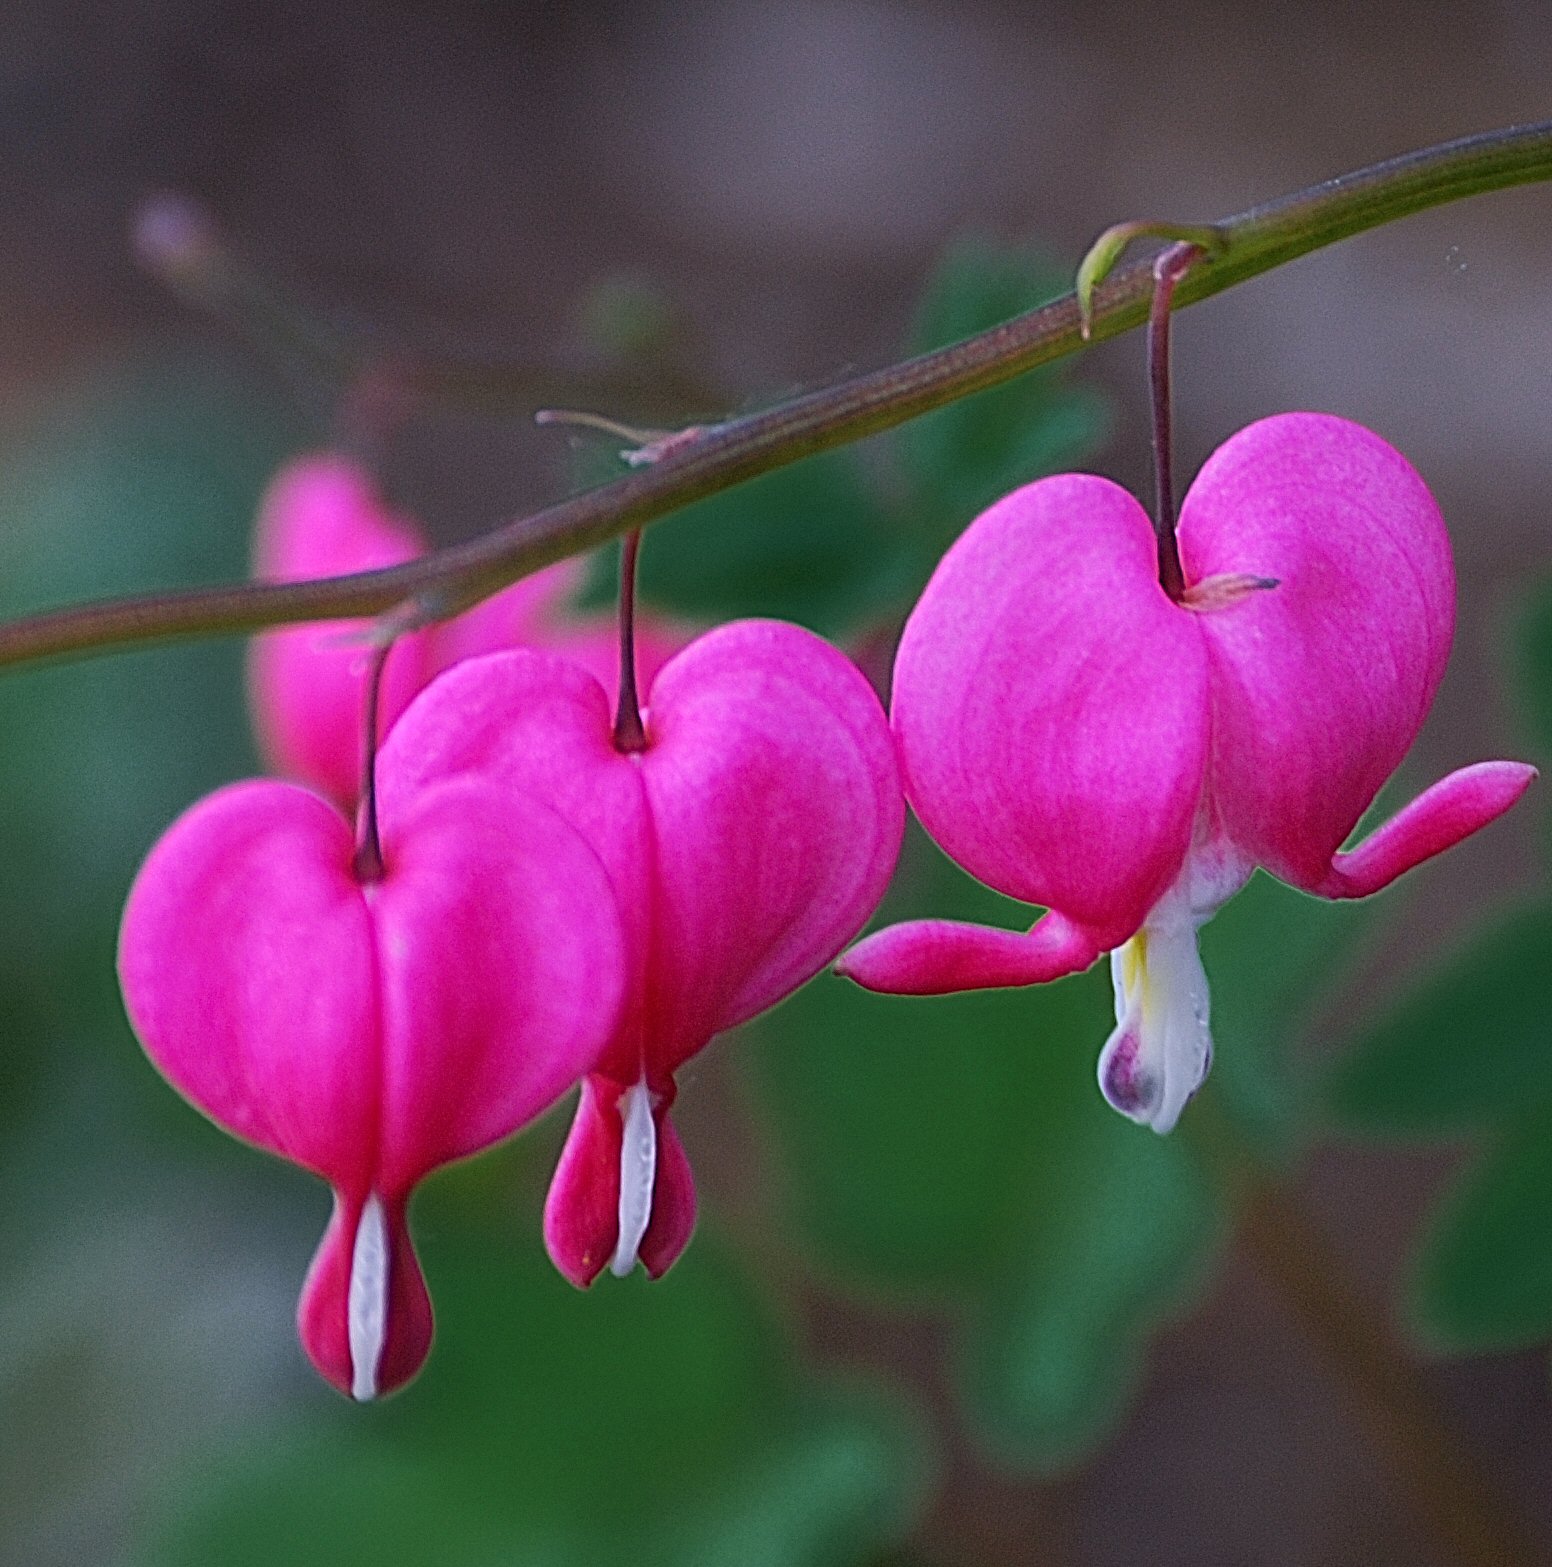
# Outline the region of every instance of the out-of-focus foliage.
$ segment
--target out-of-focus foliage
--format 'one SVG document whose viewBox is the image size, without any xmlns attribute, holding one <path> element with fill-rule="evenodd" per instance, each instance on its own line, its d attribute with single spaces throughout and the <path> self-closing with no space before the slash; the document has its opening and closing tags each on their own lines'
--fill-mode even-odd
<svg viewBox="0 0 1552 1567">
<path fill-rule="evenodd" d="M 977 513 L 1006 492 L 1037 477 L 1063 469 L 1091 453 L 1109 425 L 1109 405 L 1095 389 L 1072 381 L 1066 365 L 1055 365 L 1026 374 L 1004 386 L 955 403 L 909 423 L 897 433 L 899 457 L 909 485 L 914 523 L 936 557 Z M 1071 276 L 1025 251 L 972 236 L 950 248 L 923 292 L 907 346 L 910 353 L 921 353 L 957 342 L 1068 292 Z"/>
<path fill-rule="evenodd" d="M 952 1310 L 959 1323 L 959 1381 L 966 1411 L 990 1450 L 1008 1464 L 1051 1470 L 1074 1461 L 1105 1436 L 1136 1386 L 1149 1336 L 1201 1279 L 1223 1220 L 1219 1196 L 1188 1135 L 1164 1139 L 1122 1120 L 1103 1103 L 1094 1078 L 1097 1054 L 1111 1023 L 1111 985 L 1103 967 L 1054 985 L 922 1000 L 871 995 L 824 976 L 750 1029 L 755 1092 L 780 1134 L 790 1221 L 815 1266 L 863 1293 Z M 1285 1047 L 1325 980 L 1339 978 L 1337 955 L 1353 931 L 1341 912 L 1258 877 L 1203 941 L 1217 1008 L 1219 1100 L 1248 1144 L 1275 1154 L 1297 1135 L 1299 1105 Z M 1017 926 L 1034 913 L 975 884 L 914 832 L 882 922 L 927 914 Z"/>
<path fill-rule="evenodd" d="M 431 1363 L 410 1394 L 372 1411 L 352 1409 L 321 1392 L 303 1419 L 189 1475 L 164 1528 L 137 1558 L 149 1567 L 270 1567 L 327 1561 L 340 1567 L 471 1567 L 495 1561 L 602 1567 L 614 1562 L 800 1567 L 868 1562 L 909 1529 L 923 1478 L 921 1441 L 913 1419 L 879 1389 L 810 1382 L 792 1367 L 782 1325 L 731 1257 L 706 1235 L 664 1281 L 615 1281 L 582 1296 L 556 1275 L 532 1232 L 517 1238 L 511 1213 L 470 1214 L 453 1181 L 434 1188 L 423 1203 L 424 1260 L 437 1302 L 439 1341 Z"/>
<path fill-rule="evenodd" d="M 27 1109 L 34 1079 L 67 1064 L 114 1072 L 125 1040 L 112 966 L 118 908 L 138 861 L 165 824 L 196 795 L 252 767 L 241 696 L 239 645 L 210 643 L 11 674 L 0 685 L 0 859 L 7 869 L 0 881 L 0 1014 L 5 1020 L 6 1049 L 0 1053 L 0 1127 Z M 72 387 L 10 424 L 0 445 L 0 614 L 132 590 L 238 578 L 245 572 L 254 497 L 288 444 L 287 432 L 258 396 L 200 361 L 148 362 Z"/>
<path fill-rule="evenodd" d="M 1420 1239 L 1406 1310 L 1422 1335 L 1443 1349 L 1487 1349 L 1533 1343 L 1552 1333 L 1552 1070 L 1552 1021 L 1543 998 L 1545 976 L 1552 972 L 1552 905 L 1536 901 L 1494 921 L 1426 973 L 1367 1033 L 1333 1075 L 1329 1097 L 1340 1117 L 1367 1133 L 1432 1137 L 1473 1134 L 1484 1150 L 1440 1200 Z M 1552 759 L 1552 593 L 1544 588 L 1522 620 L 1518 642 L 1521 695 L 1535 758 L 1544 766 Z"/>
</svg>

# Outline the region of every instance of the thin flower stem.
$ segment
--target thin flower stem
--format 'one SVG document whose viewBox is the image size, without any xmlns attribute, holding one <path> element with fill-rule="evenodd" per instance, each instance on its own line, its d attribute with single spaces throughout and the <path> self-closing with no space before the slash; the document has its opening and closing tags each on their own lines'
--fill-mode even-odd
<svg viewBox="0 0 1552 1567">
<path fill-rule="evenodd" d="M 358 813 L 357 840 L 353 863 L 356 879 L 364 885 L 380 882 L 385 872 L 379 829 L 377 805 L 376 770 L 380 723 L 381 690 L 386 663 L 395 643 L 391 638 L 373 650 L 363 694 L 362 794 Z"/>
<path fill-rule="evenodd" d="M 644 751 L 649 743 L 639 708 L 635 646 L 635 597 L 638 554 L 642 532 L 636 528 L 626 535 L 622 544 L 619 581 L 619 627 L 620 647 L 619 692 L 612 739 L 616 750 L 628 754 Z"/>
<path fill-rule="evenodd" d="M 1148 354 L 1152 407 L 1153 450 L 1156 487 L 1155 527 L 1157 538 L 1159 581 L 1170 599 L 1178 603 L 1184 595 L 1185 585 L 1177 537 L 1172 451 L 1170 328 L 1173 297 L 1180 281 L 1205 253 L 1198 245 L 1188 242 L 1173 244 L 1160 253 L 1153 264 L 1154 292 L 1150 312 Z"/>
<path fill-rule="evenodd" d="M 536 569 L 641 526 L 690 503 L 823 450 L 867 437 L 1072 353 L 1081 345 L 1077 299 L 1071 294 L 961 342 L 719 425 L 626 476 L 505 525 L 480 538 L 393 568 L 312 582 L 251 584 L 117 599 L 29 616 L 0 627 L 0 667 L 69 654 L 95 653 L 175 638 L 243 633 L 287 622 L 377 615 L 404 604 L 426 619 L 452 615 Z M 1552 179 L 1552 122 L 1541 122 L 1433 146 L 1320 184 L 1212 225 L 1218 250 L 1180 283 L 1176 305 L 1189 305 L 1331 243 L 1429 207 L 1517 184 Z M 1116 273 L 1095 289 L 1091 335 L 1102 340 L 1135 328 L 1147 318 L 1153 292 L 1152 265 L 1140 261 Z"/>
</svg>

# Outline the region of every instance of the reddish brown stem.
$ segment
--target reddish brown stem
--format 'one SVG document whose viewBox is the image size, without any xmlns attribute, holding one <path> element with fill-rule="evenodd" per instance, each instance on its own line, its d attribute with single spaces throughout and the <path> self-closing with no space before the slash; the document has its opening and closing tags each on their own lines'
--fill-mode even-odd
<svg viewBox="0 0 1552 1567">
<path fill-rule="evenodd" d="M 635 651 L 635 595 L 638 554 L 642 531 L 636 528 L 627 534 L 622 542 L 619 585 L 619 625 L 620 647 L 619 691 L 612 743 L 618 751 L 629 754 L 644 751 L 649 743 L 639 708 Z"/>
<path fill-rule="evenodd" d="M 1177 538 L 1173 471 L 1170 342 L 1171 316 L 1176 285 L 1205 253 L 1196 244 L 1178 243 L 1164 249 L 1153 263 L 1154 291 L 1150 310 L 1148 344 L 1149 372 L 1152 398 L 1153 448 L 1156 487 L 1155 524 L 1157 539 L 1159 580 L 1168 596 L 1177 603 L 1184 597 L 1185 585 Z"/>
<path fill-rule="evenodd" d="M 385 873 L 378 820 L 376 778 L 381 688 L 385 666 L 394 644 L 390 640 L 374 650 L 363 692 L 362 792 L 358 813 L 357 840 L 353 863 L 356 879 L 364 885 L 380 882 Z"/>
</svg>

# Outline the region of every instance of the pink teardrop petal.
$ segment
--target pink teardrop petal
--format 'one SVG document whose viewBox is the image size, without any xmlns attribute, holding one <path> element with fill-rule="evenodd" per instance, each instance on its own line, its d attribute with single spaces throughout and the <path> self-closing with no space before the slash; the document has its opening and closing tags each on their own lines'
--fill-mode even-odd
<svg viewBox="0 0 1552 1567">
<path fill-rule="evenodd" d="M 608 1077 L 584 1078 L 576 1113 L 548 1191 L 544 1211 L 544 1237 L 547 1250 L 557 1270 L 577 1288 L 587 1288 L 611 1259 L 617 1239 L 621 1125 L 617 1102 L 621 1087 Z"/>
<path fill-rule="evenodd" d="M 1056 910 L 1108 948 L 1129 937 L 1178 872 L 1189 845 L 1206 754 L 1206 663 L 1196 618 L 1170 602 L 1159 586 L 1153 528 L 1137 501 L 1113 483 L 1090 475 L 1061 475 L 1020 488 L 981 515 L 943 558 L 906 625 L 896 662 L 892 710 L 909 800 L 934 839 L 967 870 L 1007 895 Z"/>
<path fill-rule="evenodd" d="M 697 1215 L 697 1195 L 691 1167 L 666 1103 L 655 1110 L 657 1126 L 657 1165 L 651 1221 L 641 1241 L 638 1257 L 652 1279 L 661 1277 L 683 1252 L 694 1231 Z"/>
<path fill-rule="evenodd" d="M 388 1205 L 386 1212 L 389 1255 L 384 1323 L 385 1333 L 379 1359 L 371 1374 L 372 1393 L 363 1395 L 351 1348 L 348 1324 L 348 1303 L 355 1238 L 362 1211 L 362 1198 L 347 1199 L 337 1192 L 330 1223 L 309 1268 L 298 1305 L 297 1326 L 302 1345 L 318 1372 L 347 1397 L 383 1397 L 410 1381 L 419 1372 L 429 1352 L 434 1334 L 433 1310 L 408 1230 L 403 1201 Z"/>
<path fill-rule="evenodd" d="M 549 1188 L 544 1211 L 545 1246 L 558 1271 L 578 1288 L 587 1288 L 614 1256 L 618 1240 L 622 1128 L 620 1102 L 627 1088 L 610 1078 L 598 1074 L 585 1079 L 574 1120 Z M 652 1108 L 657 1137 L 651 1216 L 637 1252 L 651 1277 L 659 1277 L 676 1261 L 691 1237 L 696 1221 L 696 1193 L 690 1165 L 669 1113 L 672 1097 L 671 1083 Z"/>
<path fill-rule="evenodd" d="M 1205 465 L 1181 507 L 1180 541 L 1188 581 L 1241 572 L 1276 580 L 1278 586 L 1197 618 L 1211 659 L 1213 724 L 1210 796 L 1218 825 L 1241 851 L 1293 884 L 1312 889 L 1326 878 L 1331 857 L 1408 750 L 1425 716 L 1445 667 L 1453 631 L 1454 577 L 1443 519 L 1420 477 L 1401 455 L 1372 432 L 1330 415 L 1302 413 L 1270 417 L 1235 434 Z"/>
</svg>

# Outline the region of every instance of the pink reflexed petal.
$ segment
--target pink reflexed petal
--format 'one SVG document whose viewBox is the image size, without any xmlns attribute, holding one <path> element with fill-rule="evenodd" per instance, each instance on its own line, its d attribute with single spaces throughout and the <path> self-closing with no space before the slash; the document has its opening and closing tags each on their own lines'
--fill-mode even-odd
<svg viewBox="0 0 1552 1567">
<path fill-rule="evenodd" d="M 1206 663 L 1196 618 L 1171 603 L 1159 586 L 1153 528 L 1137 501 L 1111 482 L 1089 475 L 1061 475 L 1023 487 L 982 514 L 943 558 L 906 625 L 895 667 L 893 713 L 909 800 L 932 836 L 961 865 L 1002 893 L 1057 910 L 1108 948 L 1129 937 L 1178 872 L 1189 844 L 1206 751 Z"/>
<path fill-rule="evenodd" d="M 656 893 L 647 1014 L 653 1074 L 669 1073 L 711 1037 L 773 1004 L 827 964 L 871 915 L 886 887 L 900 848 L 904 809 L 887 725 L 875 694 L 850 659 L 802 627 L 772 621 L 744 621 L 721 627 L 691 645 L 665 667 L 654 688 L 648 717 L 649 747 L 640 757 L 655 837 Z"/>
<path fill-rule="evenodd" d="M 380 1149 L 375 1184 L 389 1199 L 407 1190 L 431 1168 L 475 1152 L 528 1123 L 594 1066 L 617 1026 L 623 992 L 624 956 L 620 920 L 608 878 L 592 849 L 551 810 L 533 800 L 473 779 L 455 779 L 395 803 L 381 818 L 386 877 L 369 895 L 378 936 L 383 1036 Z"/>
<path fill-rule="evenodd" d="M 587 1288 L 611 1259 L 617 1241 L 621 1132 L 621 1119 L 618 1108 L 619 1084 L 604 1076 L 589 1076 L 583 1082 L 577 1110 L 547 1194 L 543 1222 L 545 1246 L 557 1270 L 577 1288 Z"/>
<path fill-rule="evenodd" d="M 1242 851 L 1293 884 L 1313 888 L 1325 879 L 1332 856 L 1406 752 L 1419 729 L 1445 667 L 1453 630 L 1454 581 L 1447 536 L 1437 507 L 1419 476 L 1399 453 L 1368 430 L 1333 416 L 1305 413 L 1268 418 L 1239 432 L 1210 458 L 1182 504 L 1180 537 L 1187 582 L 1235 572 L 1277 579 L 1278 586 L 1199 617 L 1212 667 L 1213 743 L 1209 790 L 1218 825 Z"/>
<path fill-rule="evenodd" d="M 657 1124 L 657 1165 L 651 1221 L 643 1237 L 639 1250 L 640 1261 L 652 1279 L 660 1278 L 682 1254 L 693 1234 L 697 1217 L 697 1197 L 692 1170 L 667 1105 L 662 1103 L 654 1112 Z"/>
<path fill-rule="evenodd" d="M 248 782 L 224 789 L 185 812 L 153 849 L 131 890 L 120 934 L 119 969 L 129 1019 L 152 1061 L 184 1096 L 234 1134 L 306 1166 L 360 1198 L 371 1184 L 375 1159 L 380 1050 L 374 939 L 368 910 L 352 874 L 353 834 L 337 813 L 309 792 L 284 783 Z"/>
<path fill-rule="evenodd" d="M 887 927 L 864 939 L 838 960 L 835 971 L 871 990 L 900 994 L 933 995 L 966 990 L 1043 983 L 1088 968 L 1103 950 L 1088 933 L 1053 912 L 1041 918 L 1029 932 L 1017 932 L 945 920 L 912 921 Z"/>
<path fill-rule="evenodd" d="M 362 1199 L 347 1200 L 336 1192 L 334 1213 L 309 1269 L 298 1304 L 297 1327 L 304 1348 L 318 1372 L 348 1398 L 353 1395 L 355 1380 L 347 1323 L 347 1306 L 355 1233 L 362 1212 Z M 432 1306 L 406 1224 L 403 1200 L 387 1207 L 390 1255 L 384 1339 L 373 1396 L 386 1395 L 411 1380 L 419 1371 L 429 1353 L 434 1331 Z"/>
<path fill-rule="evenodd" d="M 322 792 L 348 813 L 353 811 L 360 784 L 363 689 L 370 651 L 347 640 L 366 626 L 361 620 L 309 624 L 262 634 L 251 643 L 248 668 L 250 702 L 261 749 L 270 767 Z M 255 574 L 265 580 L 305 580 L 391 566 L 418 556 L 425 546 L 413 523 L 384 509 L 371 480 L 359 466 L 338 455 L 315 455 L 290 463 L 274 480 L 262 504 L 255 539 Z M 400 639 L 385 671 L 382 706 L 384 727 L 390 724 L 431 673 L 427 633 Z"/>
<path fill-rule="evenodd" d="M 1518 800 L 1538 774 L 1536 769 L 1525 764 L 1493 760 L 1461 769 L 1434 784 L 1349 852 L 1335 854 L 1323 881 L 1308 889 L 1330 898 L 1357 898 L 1379 891 L 1405 872 L 1449 848 L 1497 818 Z"/>
</svg>

